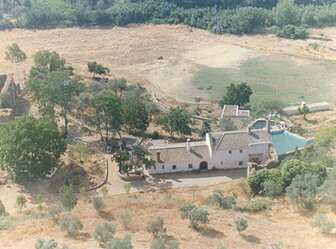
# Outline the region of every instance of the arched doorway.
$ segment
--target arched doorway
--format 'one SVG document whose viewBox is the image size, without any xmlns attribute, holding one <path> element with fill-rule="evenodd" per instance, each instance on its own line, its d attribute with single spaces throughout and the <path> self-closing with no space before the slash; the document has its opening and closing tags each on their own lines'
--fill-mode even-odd
<svg viewBox="0 0 336 249">
<path fill-rule="evenodd" d="M 200 163 L 200 170 L 208 170 L 208 163 L 204 161 Z"/>
</svg>

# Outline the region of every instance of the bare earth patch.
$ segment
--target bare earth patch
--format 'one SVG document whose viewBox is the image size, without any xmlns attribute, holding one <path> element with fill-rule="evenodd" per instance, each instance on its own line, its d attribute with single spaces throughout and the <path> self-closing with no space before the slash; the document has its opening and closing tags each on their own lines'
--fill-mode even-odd
<svg viewBox="0 0 336 249">
<path fill-rule="evenodd" d="M 16 72 L 16 78 L 21 80 L 29 73 L 29 69 L 33 62 L 32 55 L 38 51 L 44 49 L 55 50 L 77 69 L 77 73 L 87 76 L 86 67 L 88 61 L 95 60 L 108 66 L 111 70 L 111 76 L 125 76 L 129 81 L 144 83 L 148 89 L 156 93 L 159 98 L 169 103 L 176 101 L 189 103 L 194 102 L 194 97 L 201 97 L 207 99 L 211 96 L 209 92 L 199 90 L 190 82 L 201 66 L 216 68 L 236 68 L 248 59 L 260 56 L 277 55 L 284 55 L 292 57 L 336 60 L 336 52 L 329 49 L 336 47 L 336 36 L 332 29 L 311 30 L 311 34 L 326 40 L 316 39 L 310 39 L 303 41 L 295 41 L 278 38 L 271 34 L 248 36 L 215 35 L 203 30 L 194 29 L 190 33 L 190 28 L 182 25 L 139 25 L 139 26 L 104 28 L 75 28 L 44 30 L 16 30 L 0 32 L 0 55 L 5 53 L 6 47 L 15 41 L 27 53 L 28 59 L 23 65 L 15 66 L 5 60 L 4 56 L 0 56 L 0 72 Z M 311 48 L 310 43 L 319 43 L 318 49 Z"/>
<path fill-rule="evenodd" d="M 180 219 L 179 206 L 184 202 L 193 202 L 199 206 L 203 203 L 213 187 L 159 191 L 142 194 L 134 194 L 127 196 L 109 197 L 106 201 L 107 205 L 104 212 L 100 213 L 93 209 L 92 204 L 81 201 L 71 213 L 81 218 L 84 228 L 77 238 L 71 238 L 60 231 L 58 225 L 53 223 L 49 218 L 27 221 L 13 229 L 1 232 L 0 248 L 11 249 L 32 248 L 37 238 L 53 238 L 61 243 L 65 243 L 74 249 L 90 248 L 94 249 L 99 248 L 98 243 L 93 240 L 92 233 L 98 224 L 108 221 L 117 225 L 117 232 L 116 237 L 121 237 L 127 234 L 131 235 L 134 248 L 139 249 L 148 249 L 153 236 L 145 231 L 147 221 L 159 214 L 164 219 L 166 231 L 163 236 L 169 239 L 178 239 L 182 249 L 214 249 L 223 244 L 233 249 L 260 249 L 264 245 L 276 242 L 281 242 L 284 249 L 310 249 L 323 248 L 330 249 L 335 248 L 336 244 L 333 237 L 324 236 L 316 229 L 311 228 L 311 219 L 308 214 L 302 214 L 290 207 L 286 200 L 281 198 L 273 202 L 272 209 L 256 214 L 241 213 L 237 211 L 227 211 L 208 207 L 210 215 L 210 223 L 196 231 L 189 227 L 189 221 Z M 129 230 L 124 229 L 118 218 L 118 212 L 127 208 L 133 215 L 133 219 L 129 225 Z M 239 235 L 234 225 L 234 220 L 237 215 L 243 215 L 248 221 L 248 229 Z M 237 201 L 242 201 L 245 197 L 240 193 L 237 185 L 240 181 L 218 185 L 215 187 L 223 189 L 227 192 L 232 190 L 237 191 L 240 197 Z"/>
</svg>

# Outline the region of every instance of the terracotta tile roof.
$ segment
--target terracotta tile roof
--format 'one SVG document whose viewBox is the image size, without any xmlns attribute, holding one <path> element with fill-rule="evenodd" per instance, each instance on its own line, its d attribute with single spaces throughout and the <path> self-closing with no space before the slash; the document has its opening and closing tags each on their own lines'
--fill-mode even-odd
<svg viewBox="0 0 336 249">
<path fill-rule="evenodd" d="M 211 135 L 213 143 L 214 149 L 217 150 L 231 150 L 246 149 L 249 145 L 253 144 L 264 143 L 271 143 L 271 137 L 267 132 L 266 130 L 253 130 L 249 133 L 248 131 L 235 131 L 231 132 L 213 133 Z"/>
<path fill-rule="evenodd" d="M 222 119 L 224 117 L 222 116 L 239 117 L 249 117 L 250 115 L 250 111 L 248 110 L 239 110 L 239 106 L 237 105 L 224 105 L 221 116 Z"/>
<path fill-rule="evenodd" d="M 190 142 L 191 148 L 188 152 L 186 143 L 168 144 L 160 146 L 153 146 L 148 149 L 151 154 L 151 159 L 156 161 L 159 163 L 191 163 L 197 161 L 208 161 L 210 158 L 210 154 L 208 146 L 205 142 Z M 159 161 L 158 158 L 157 153 L 159 153 Z"/>
</svg>

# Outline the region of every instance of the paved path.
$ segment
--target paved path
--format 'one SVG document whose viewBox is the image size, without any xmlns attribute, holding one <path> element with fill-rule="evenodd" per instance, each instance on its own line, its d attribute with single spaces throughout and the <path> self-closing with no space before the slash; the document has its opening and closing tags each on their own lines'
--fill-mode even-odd
<svg viewBox="0 0 336 249">
<path fill-rule="evenodd" d="M 202 173 L 185 173 L 169 174 L 165 174 L 154 176 L 146 177 L 146 180 L 138 180 L 130 182 L 132 186 L 131 191 L 132 192 L 160 189 L 179 188 L 189 187 L 196 186 L 207 186 L 219 184 L 224 182 L 229 181 L 243 177 L 246 177 L 247 169 L 234 169 L 232 170 L 211 171 Z M 109 190 L 109 194 L 116 195 L 125 193 L 124 184 L 128 182 L 121 179 L 118 174 L 118 168 L 116 164 L 110 160 L 111 156 L 109 155 L 104 155 L 109 161 L 109 177 L 108 182 L 106 185 Z"/>
</svg>

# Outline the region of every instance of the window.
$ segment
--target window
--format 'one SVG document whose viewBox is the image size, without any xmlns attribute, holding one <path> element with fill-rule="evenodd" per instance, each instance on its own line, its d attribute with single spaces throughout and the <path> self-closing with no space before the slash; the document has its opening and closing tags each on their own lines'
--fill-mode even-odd
<svg viewBox="0 0 336 249">
<path fill-rule="evenodd" d="M 232 154 L 232 151 L 230 149 L 229 154 Z"/>
<path fill-rule="evenodd" d="M 164 170 L 164 165 L 162 165 L 162 169 Z"/>
<path fill-rule="evenodd" d="M 244 152 L 242 151 L 244 150 L 240 150 L 240 153 Z"/>
<path fill-rule="evenodd" d="M 190 163 L 188 166 L 189 169 L 193 168 L 193 164 Z"/>
<path fill-rule="evenodd" d="M 223 161 L 221 161 L 221 165 L 223 165 Z"/>
<path fill-rule="evenodd" d="M 172 169 L 175 170 L 176 170 L 177 166 L 176 168 L 176 165 L 172 165 Z"/>
<path fill-rule="evenodd" d="M 239 161 L 239 166 L 242 166 L 243 165 L 243 161 Z"/>
</svg>

